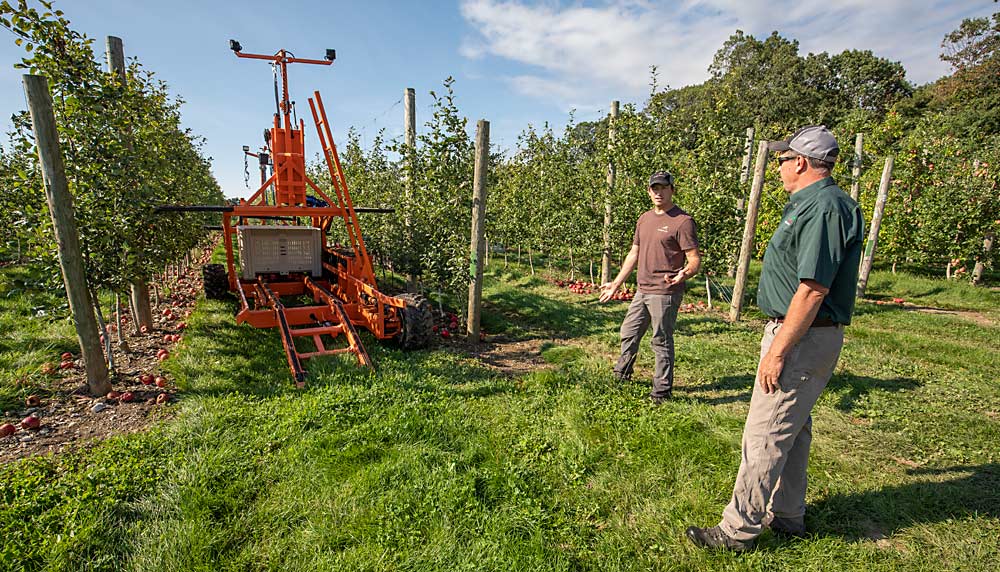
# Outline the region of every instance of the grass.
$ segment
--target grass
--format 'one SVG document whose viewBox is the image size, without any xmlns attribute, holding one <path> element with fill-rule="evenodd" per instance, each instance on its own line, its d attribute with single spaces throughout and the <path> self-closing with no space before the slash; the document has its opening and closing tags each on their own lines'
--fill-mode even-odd
<svg viewBox="0 0 1000 572">
<path fill-rule="evenodd" d="M 681 314 L 677 332 L 677 399 L 659 408 L 645 403 L 653 357 L 646 344 L 639 355 L 637 382 L 619 387 L 609 376 L 625 305 L 598 305 L 519 272 L 495 270 L 488 275 L 486 329 L 512 340 L 540 340 L 545 366 L 520 376 L 506 377 L 446 348 L 406 354 L 365 337 L 379 373 L 365 373 L 346 359 L 313 360 L 307 390 L 293 390 L 276 333 L 235 326 L 228 304 L 203 301 L 189 322 L 184 351 L 165 363 L 183 390 L 176 417 L 142 434 L 113 438 L 90 449 L 55 457 L 28 459 L 0 467 L 0 570 L 766 570 L 770 569 L 991 570 L 1000 558 L 1000 402 L 996 293 L 944 281 L 877 273 L 868 286 L 873 300 L 901 296 L 916 304 L 974 312 L 993 322 L 980 323 L 963 314 L 932 314 L 861 302 L 835 377 L 815 409 L 807 523 L 814 536 L 792 543 L 764 534 L 758 551 L 741 556 L 700 552 L 682 538 L 685 526 L 715 524 L 731 492 L 761 329 L 758 320 L 729 324 L 716 314 Z M 0 359 L 31 368 L 42 354 L 71 345 L 65 323 L 25 320 L 31 304 L 18 297 L 4 300 L 0 317 L 24 343 L 5 347 Z"/>
</svg>

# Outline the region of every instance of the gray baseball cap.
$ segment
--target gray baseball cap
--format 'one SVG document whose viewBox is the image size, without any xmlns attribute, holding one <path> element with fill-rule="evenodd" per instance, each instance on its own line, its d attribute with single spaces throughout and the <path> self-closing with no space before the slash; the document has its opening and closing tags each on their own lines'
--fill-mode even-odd
<svg viewBox="0 0 1000 572">
<path fill-rule="evenodd" d="M 651 187 L 655 184 L 660 184 L 673 187 L 674 183 L 674 177 L 667 171 L 660 170 L 653 173 L 649 180 L 649 186 Z"/>
<path fill-rule="evenodd" d="M 798 130 L 788 140 L 770 142 L 767 148 L 771 151 L 781 152 L 791 150 L 801 155 L 828 162 L 834 162 L 839 152 L 839 147 L 832 133 L 823 125 L 804 127 Z"/>
</svg>

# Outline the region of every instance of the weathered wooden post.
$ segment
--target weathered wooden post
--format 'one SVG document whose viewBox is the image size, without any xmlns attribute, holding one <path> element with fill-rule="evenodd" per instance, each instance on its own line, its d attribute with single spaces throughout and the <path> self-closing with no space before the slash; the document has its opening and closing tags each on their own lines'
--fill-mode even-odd
<svg viewBox="0 0 1000 572">
<path fill-rule="evenodd" d="M 894 160 L 893 156 L 887 156 L 885 162 L 875 207 L 871 223 L 869 235 L 863 254 L 856 291 L 856 298 L 863 298 L 871 270 L 873 266 L 873 261 L 877 245 L 879 231 L 891 182 Z"/>
<path fill-rule="evenodd" d="M 104 395 L 111 389 L 93 308 L 88 291 L 85 272 L 74 215 L 73 198 L 69 192 L 47 80 L 44 76 L 23 75 L 23 84 L 29 107 L 33 131 L 36 139 L 45 193 L 52 220 L 66 292 L 81 348 L 81 354 L 85 363 L 88 385 L 92 395 Z"/>
<path fill-rule="evenodd" d="M 613 160 L 609 159 L 607 178 L 607 182 L 603 228 L 603 247 L 600 282 L 604 284 L 610 280 L 611 270 L 611 247 L 612 201 L 615 189 L 616 175 L 616 170 Z M 609 153 L 613 152 L 616 137 L 615 126 L 619 113 L 619 101 L 612 101 L 608 129 L 608 147 Z"/>
<path fill-rule="evenodd" d="M 153 327 L 149 288 L 147 280 L 141 278 L 130 281 L 130 293 L 131 305 L 134 310 L 135 326 L 140 333 L 144 326 L 148 332 Z M 106 36 L 106 59 L 109 72 L 117 76 L 124 86 L 126 75 L 123 43 L 120 38 L 112 36 Z M 132 150 L 132 144 L 128 132 L 121 135 L 126 137 L 126 148 Z"/>
<path fill-rule="evenodd" d="M 730 320 L 734 322 L 739 320 L 742 309 L 744 293 L 749 271 L 749 266 L 753 248 L 753 242 L 760 202 L 760 198 L 763 187 L 768 157 L 767 141 L 761 140 L 758 146 L 757 155 L 754 171 L 754 176 L 747 208 L 747 212 L 738 265 L 730 312 Z"/>
<path fill-rule="evenodd" d="M 858 201 L 860 190 L 860 182 L 863 160 L 863 137 L 862 133 L 856 133 L 855 154 L 852 172 L 852 176 L 851 199 Z"/>
<path fill-rule="evenodd" d="M 485 222 L 487 194 L 486 182 L 488 177 L 489 145 L 489 122 L 481 119 L 477 124 L 475 151 L 471 239 L 470 252 L 470 279 L 468 307 L 467 330 L 468 340 L 474 343 L 479 343 L 480 331 L 481 307 L 483 272 L 483 262 L 485 250 Z"/>
<path fill-rule="evenodd" d="M 746 131 L 746 136 L 744 146 L 744 156 L 741 168 L 739 184 L 740 193 L 742 193 L 745 185 L 749 177 L 750 166 L 752 161 L 753 143 L 755 135 L 755 131 L 754 127 L 748 127 Z M 737 199 L 736 205 L 737 219 L 742 219 L 742 214 L 745 207 L 745 201 L 742 194 Z M 730 277 L 734 277 L 736 273 L 737 261 L 738 253 L 734 252 L 727 272 Z"/>
<path fill-rule="evenodd" d="M 405 127 L 404 134 L 406 168 L 404 226 L 408 244 L 412 244 L 412 222 L 413 174 L 416 149 L 416 126 L 415 93 L 414 88 L 406 88 L 404 95 L 404 119 Z M 412 272 L 408 275 L 407 290 L 412 293 L 417 291 L 417 274 Z"/>
</svg>

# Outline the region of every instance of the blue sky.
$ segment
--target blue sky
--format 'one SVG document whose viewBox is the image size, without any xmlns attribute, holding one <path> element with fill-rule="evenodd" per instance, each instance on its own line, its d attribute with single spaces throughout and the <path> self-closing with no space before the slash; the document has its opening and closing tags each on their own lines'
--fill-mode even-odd
<svg viewBox="0 0 1000 572">
<path fill-rule="evenodd" d="M 291 97 L 299 102 L 300 117 L 308 115 L 306 98 L 317 88 L 322 94 L 338 145 L 344 143 L 350 125 L 361 131 L 367 143 L 384 126 L 389 137 L 400 137 L 403 129 L 402 95 L 407 86 L 416 89 L 418 132 L 430 115 L 430 90 L 440 91 L 444 78 L 454 76 L 458 104 L 473 130 L 476 119 L 490 120 L 492 143 L 510 149 L 527 124 L 563 126 L 574 108 L 577 121 L 602 118 L 611 99 L 640 103 L 648 96 L 649 66 L 659 66 L 659 84 L 677 87 L 703 81 L 715 51 L 737 28 L 761 38 L 775 30 L 785 37 L 799 40 L 802 53 L 864 48 L 904 64 L 911 82 L 930 82 L 950 71 L 938 58 L 942 37 L 967 17 L 988 16 L 1000 8 L 993 0 L 838 0 L 777 3 L 760 0 L 723 0 L 544 2 L 473 0 L 411 2 L 306 0 L 221 2 L 180 0 L 56 0 L 75 28 L 92 38 L 102 60 L 105 35 L 121 36 L 127 57 L 136 57 L 186 101 L 182 111 L 185 125 L 207 139 L 206 151 L 213 159 L 213 170 L 227 196 L 246 196 L 241 145 L 258 146 L 274 108 L 271 69 L 266 62 L 237 59 L 228 48 L 229 38 L 239 39 L 245 52 L 272 54 L 282 47 L 303 58 L 321 58 L 326 47 L 338 50 L 334 66 L 291 66 Z M 19 71 L 12 68 L 23 54 L 10 33 L 0 29 L 0 111 L 6 132 L 10 114 L 25 107 Z M 313 155 L 314 128 L 307 124 L 307 154 Z"/>
</svg>

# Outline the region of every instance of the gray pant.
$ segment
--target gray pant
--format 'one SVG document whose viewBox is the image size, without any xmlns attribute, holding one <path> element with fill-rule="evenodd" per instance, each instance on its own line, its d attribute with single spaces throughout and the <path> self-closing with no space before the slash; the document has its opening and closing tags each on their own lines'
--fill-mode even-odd
<svg viewBox="0 0 1000 572">
<path fill-rule="evenodd" d="M 811 410 L 833 374 L 843 343 L 843 326 L 810 328 L 786 358 L 779 380 L 780 390 L 767 394 L 754 382 L 752 397 L 742 439 L 742 457 L 731 501 L 724 511 L 720 525 L 727 534 L 738 540 L 751 540 L 762 532 L 762 519 L 769 513 L 795 524 L 804 524 L 807 467 L 811 437 Z M 766 354 L 781 324 L 768 322 L 761 344 L 761 358 Z"/>
<path fill-rule="evenodd" d="M 620 329 L 621 355 L 613 369 L 616 376 L 623 379 L 631 378 L 641 340 L 647 329 L 651 324 L 653 335 L 651 344 L 655 357 L 655 366 L 653 378 L 653 387 L 650 396 L 655 398 L 667 396 L 672 391 L 674 372 L 674 344 L 673 335 L 679 307 L 684 293 L 659 295 L 637 292 L 628 309 Z"/>
</svg>

